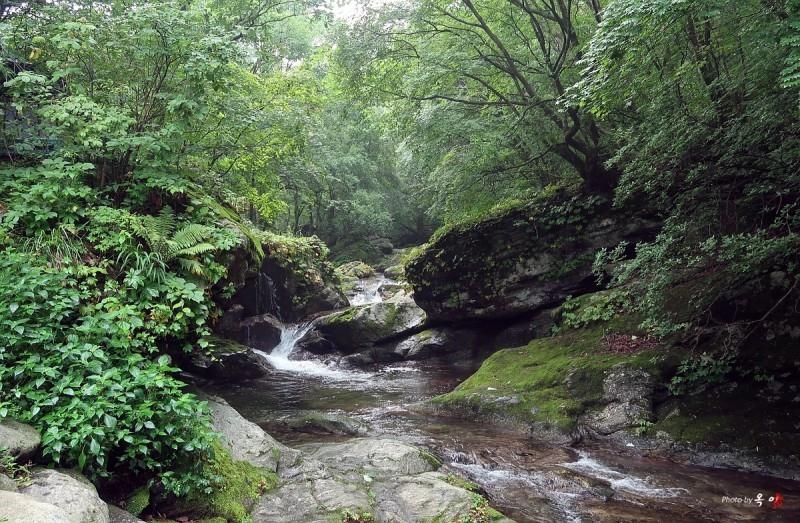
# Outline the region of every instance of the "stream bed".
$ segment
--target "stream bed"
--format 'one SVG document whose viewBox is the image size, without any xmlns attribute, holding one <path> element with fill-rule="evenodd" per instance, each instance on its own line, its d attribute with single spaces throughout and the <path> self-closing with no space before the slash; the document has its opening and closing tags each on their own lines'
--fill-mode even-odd
<svg viewBox="0 0 800 523">
<path fill-rule="evenodd" d="M 800 482 L 742 472 L 678 464 L 662 458 L 641 455 L 634 449 L 591 443 L 574 447 L 552 445 L 506 427 L 417 413 L 410 405 L 450 390 L 475 370 L 479 362 L 428 361 L 380 366 L 369 372 L 336 369 L 316 361 L 292 361 L 286 346 L 278 346 L 267 359 L 276 367 L 270 376 L 238 384 L 220 385 L 208 390 L 223 397 L 245 417 L 257 423 L 283 443 L 294 446 L 347 439 L 340 431 L 307 430 L 295 421 L 307 416 L 347 420 L 347 425 L 360 436 L 389 437 L 426 448 L 444 461 L 444 470 L 476 483 L 495 507 L 520 523 L 529 522 L 628 521 L 633 522 L 692 521 L 800 521 Z M 779 492 L 785 501 L 781 508 L 772 508 L 768 498 Z M 288 343 L 302 330 L 291 326 L 284 341 Z M 755 501 L 759 493 L 764 494 L 761 508 Z"/>
</svg>

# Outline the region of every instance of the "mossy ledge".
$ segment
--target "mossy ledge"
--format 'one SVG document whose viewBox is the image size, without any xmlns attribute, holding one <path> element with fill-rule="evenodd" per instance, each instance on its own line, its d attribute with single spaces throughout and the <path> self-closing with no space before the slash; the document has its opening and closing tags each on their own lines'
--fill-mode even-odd
<svg viewBox="0 0 800 523">
<path fill-rule="evenodd" d="M 572 330 L 558 336 L 535 339 L 525 346 L 498 351 L 488 358 L 478 371 L 449 393 L 433 398 L 430 403 L 434 408 L 461 415 L 475 416 L 525 426 L 533 425 L 544 431 L 552 430 L 562 434 L 569 434 L 577 428 L 580 417 L 592 408 L 601 404 L 603 392 L 603 380 L 606 372 L 617 364 L 624 363 L 647 371 L 658 379 L 674 370 L 676 359 L 673 353 L 661 347 L 649 349 L 630 355 L 609 353 L 603 337 L 609 333 L 623 333 L 631 335 L 642 335 L 635 317 L 621 316 L 608 323 L 586 329 Z"/>
</svg>

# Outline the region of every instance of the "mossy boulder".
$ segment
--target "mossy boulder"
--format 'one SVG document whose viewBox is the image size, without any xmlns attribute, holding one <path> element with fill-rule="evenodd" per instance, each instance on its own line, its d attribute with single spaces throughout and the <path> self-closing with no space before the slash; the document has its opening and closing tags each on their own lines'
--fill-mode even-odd
<svg viewBox="0 0 800 523">
<path fill-rule="evenodd" d="M 508 318 L 559 305 L 565 298 L 596 290 L 596 279 L 591 270 L 595 254 L 600 248 L 617 246 L 622 240 L 633 243 L 653 237 L 659 225 L 612 208 L 609 202 L 596 197 L 574 196 L 562 193 L 556 197 L 502 208 L 482 218 L 449 226 L 439 230 L 425 247 L 421 249 L 405 264 L 406 280 L 413 286 L 415 300 L 426 312 L 432 321 L 457 321 Z"/>
<path fill-rule="evenodd" d="M 590 329 L 573 330 L 559 336 L 535 339 L 526 346 L 501 350 L 490 356 L 476 372 L 450 393 L 435 398 L 430 402 L 435 408 L 459 414 L 500 420 L 532 427 L 541 435 L 559 439 L 575 439 L 587 428 L 597 432 L 608 433 L 632 427 L 640 419 L 649 420 L 652 414 L 650 401 L 656 382 L 674 368 L 675 357 L 665 347 L 653 346 L 632 354 L 621 354 L 609 351 L 606 337 L 610 332 L 622 336 L 642 336 L 634 319 L 618 318 L 610 323 Z"/>
<path fill-rule="evenodd" d="M 179 364 L 183 369 L 208 379 L 220 381 L 235 381 L 259 378 L 267 374 L 270 368 L 263 358 L 257 354 L 249 347 L 231 340 L 216 337 L 212 337 L 207 340 L 210 345 L 202 352 L 197 352 L 182 356 L 186 359 Z M 277 345 L 277 341 L 269 347 L 269 349 Z M 259 347 L 259 343 L 253 343 L 252 346 Z M 244 335 L 242 341 L 248 341 Z M 259 331 L 254 330 L 253 336 Z"/>
<path fill-rule="evenodd" d="M 253 263 L 248 252 L 242 249 L 236 251 L 229 263 L 231 277 L 221 286 L 236 290 L 230 299 L 220 299 L 221 307 L 227 311 L 238 305 L 242 307 L 241 318 L 270 314 L 287 321 L 295 321 L 309 315 L 347 306 L 347 301 L 339 285 L 339 280 L 328 258 L 329 250 L 317 236 L 307 237 L 284 236 L 270 233 L 261 233 L 262 246 L 265 256 L 258 265 Z"/>
<path fill-rule="evenodd" d="M 370 277 L 375 275 L 375 269 L 369 265 L 361 261 L 352 261 L 339 266 L 336 271 L 342 278 L 351 279 L 361 279 Z"/>
<path fill-rule="evenodd" d="M 385 302 L 354 307 L 322 317 L 316 324 L 317 333 L 330 342 L 341 352 L 347 354 L 364 351 L 386 341 L 402 337 L 422 329 L 425 322 L 425 313 L 413 301 L 408 300 L 400 302 Z"/>
</svg>

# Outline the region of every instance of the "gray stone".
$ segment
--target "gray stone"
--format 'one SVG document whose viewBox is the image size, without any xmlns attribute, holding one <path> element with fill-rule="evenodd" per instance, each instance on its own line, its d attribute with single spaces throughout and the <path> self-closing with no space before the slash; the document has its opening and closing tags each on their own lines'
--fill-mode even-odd
<svg viewBox="0 0 800 523">
<path fill-rule="evenodd" d="M 452 344 L 448 344 L 448 338 L 446 332 L 442 329 L 428 329 L 411 336 L 398 343 L 393 352 L 403 359 L 424 359 L 432 356 L 444 354 L 449 348 L 452 348 Z"/>
<path fill-rule="evenodd" d="M 113 505 L 108 505 L 111 523 L 145 523 L 135 516 L 124 510 L 120 508 Z"/>
<path fill-rule="evenodd" d="M 403 279 L 404 275 L 404 267 L 400 264 L 387 267 L 384 271 L 384 275 L 388 278 L 394 279 L 395 280 L 399 280 Z"/>
<path fill-rule="evenodd" d="M 31 497 L 18 493 L 0 491 L 0 521 L 27 523 L 72 523 L 74 520 L 62 509 L 52 504 L 42 502 Z"/>
<path fill-rule="evenodd" d="M 652 416 L 652 399 L 655 380 L 650 374 L 641 369 L 632 368 L 624 364 L 620 364 L 613 367 L 608 373 L 604 380 L 604 401 L 608 403 L 602 410 L 589 414 L 586 419 L 587 426 L 596 432 L 607 435 L 634 426 L 639 420 L 650 420 Z"/>
<path fill-rule="evenodd" d="M 6 448 L 18 461 L 23 462 L 32 457 L 38 450 L 41 444 L 41 438 L 39 432 L 32 426 L 8 419 L 0 422 L 0 447 Z"/>
<path fill-rule="evenodd" d="M 12 491 L 12 492 L 17 490 L 17 483 L 11 478 L 3 474 L 0 474 L 0 491 Z"/>
<path fill-rule="evenodd" d="M 425 321 L 425 313 L 411 300 L 400 302 L 385 302 L 359 306 L 325 316 L 316 323 L 316 329 L 320 335 L 334 344 L 338 350 L 348 354 L 367 350 L 382 342 L 409 334 L 421 329 Z"/>
<path fill-rule="evenodd" d="M 399 441 L 389 439 L 367 438 L 360 438 L 341 443 L 325 444 L 319 445 L 308 453 L 310 457 L 317 460 L 330 469 L 340 472 L 359 470 L 373 478 L 393 477 L 400 475 L 411 475 L 434 470 L 436 468 L 427 454 L 417 448 Z"/>
<path fill-rule="evenodd" d="M 278 442 L 257 425 L 247 420 L 221 398 L 208 396 L 207 400 L 211 411 L 213 428 L 220 434 L 223 444 L 228 448 L 235 459 L 245 461 L 257 466 L 263 467 L 271 471 L 280 473 L 282 469 L 292 467 L 299 457 L 299 452 Z"/>
<path fill-rule="evenodd" d="M 253 523 L 330 523 L 334 515 L 342 510 L 348 509 L 354 511 L 367 510 L 370 505 L 370 499 L 365 485 L 348 482 L 332 477 L 326 477 L 308 481 L 289 483 L 263 496 L 252 513 Z"/>
<path fill-rule="evenodd" d="M 98 495 L 93 485 L 83 477 L 76 473 L 69 471 L 62 471 L 47 469 L 40 469 L 33 472 L 30 484 L 20 489 L 19 492 L 44 503 L 48 503 L 61 509 L 67 514 L 69 523 L 110 523 L 108 507 Z"/>
<path fill-rule="evenodd" d="M 471 506 L 471 492 L 444 482 L 445 475 L 433 472 L 428 472 L 414 476 L 402 476 L 375 486 L 376 500 L 375 519 L 381 523 L 415 523 L 425 521 L 457 521 L 459 517 L 469 513 Z"/>
<path fill-rule="evenodd" d="M 237 333 L 232 338 L 245 345 L 265 351 L 270 351 L 279 344 L 281 338 L 283 325 L 280 320 L 269 314 L 250 317 L 240 322 Z"/>
<path fill-rule="evenodd" d="M 251 349 L 234 341 L 217 338 L 211 338 L 209 347 L 207 351 L 192 353 L 188 360 L 180 364 L 183 369 L 206 378 L 219 381 L 238 381 L 258 378 L 267 375 L 271 368 L 265 360 Z"/>
</svg>

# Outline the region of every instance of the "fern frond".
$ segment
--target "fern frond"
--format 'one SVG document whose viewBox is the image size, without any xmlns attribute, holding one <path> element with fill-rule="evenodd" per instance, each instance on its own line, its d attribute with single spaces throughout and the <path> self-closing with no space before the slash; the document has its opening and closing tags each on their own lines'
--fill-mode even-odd
<svg viewBox="0 0 800 523">
<path fill-rule="evenodd" d="M 178 258 L 177 260 L 182 268 L 187 271 L 194 275 L 204 277 L 206 276 L 206 272 L 202 264 L 198 261 L 193 259 L 185 258 Z"/>
<path fill-rule="evenodd" d="M 216 246 L 209 243 L 204 242 L 182 249 L 175 253 L 175 257 L 186 256 L 194 256 L 208 252 L 217 250 Z"/>
<path fill-rule="evenodd" d="M 175 256 L 183 250 L 189 248 L 206 240 L 211 236 L 213 232 L 211 228 L 203 225 L 191 223 L 183 227 L 174 234 L 170 240 L 171 253 Z"/>
</svg>

